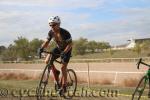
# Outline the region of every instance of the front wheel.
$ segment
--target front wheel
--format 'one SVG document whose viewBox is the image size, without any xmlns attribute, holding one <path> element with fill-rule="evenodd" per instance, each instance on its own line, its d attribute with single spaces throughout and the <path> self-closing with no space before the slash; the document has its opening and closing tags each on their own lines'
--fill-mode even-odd
<svg viewBox="0 0 150 100">
<path fill-rule="evenodd" d="M 139 82 L 133 94 L 132 95 L 132 100 L 140 100 L 141 97 L 146 86 L 147 80 L 147 76 L 143 76 Z"/>
<path fill-rule="evenodd" d="M 49 74 L 50 74 L 49 66 L 47 65 L 44 70 L 42 74 L 42 75 L 39 85 L 36 90 L 37 98 L 37 100 L 43 100 L 41 99 L 45 97 L 46 90 L 46 86 L 48 83 Z"/>
</svg>

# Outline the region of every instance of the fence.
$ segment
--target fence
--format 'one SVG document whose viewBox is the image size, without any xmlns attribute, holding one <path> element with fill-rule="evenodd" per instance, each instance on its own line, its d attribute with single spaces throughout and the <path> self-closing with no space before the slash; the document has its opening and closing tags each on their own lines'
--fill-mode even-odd
<svg viewBox="0 0 150 100">
<path fill-rule="evenodd" d="M 76 71 L 78 70 L 75 71 L 77 75 L 77 76 L 81 74 L 79 73 L 85 73 L 87 77 L 86 76 L 87 80 L 88 87 L 90 87 L 90 80 L 92 77 L 91 78 L 91 73 L 96 73 L 97 74 L 98 73 L 103 74 L 107 75 L 105 74 L 113 74 L 113 80 L 112 81 L 113 85 L 116 85 L 117 83 L 117 78 L 119 75 L 120 74 L 128 74 L 126 75 L 133 74 L 142 74 L 146 72 L 128 72 L 114 71 L 95 71 L 89 70 L 89 67 L 87 71 Z M 44 70 L 38 69 L 40 70 L 26 69 L 0 69 L 0 72 L 5 72 L 3 73 L 7 72 L 12 73 L 19 72 L 27 74 L 28 72 L 31 73 L 32 71 L 33 77 L 35 77 L 37 73 L 40 73 Z"/>
<path fill-rule="evenodd" d="M 106 58 L 102 59 L 72 59 L 69 61 L 74 63 L 75 61 L 75 63 L 78 62 L 136 62 L 140 59 L 138 58 Z M 25 64 L 30 63 L 44 63 L 44 61 L 42 60 L 35 60 L 33 61 L 0 61 L 0 63 L 27 63 Z M 150 62 L 150 57 L 142 57 L 143 60 L 146 61 Z"/>
</svg>

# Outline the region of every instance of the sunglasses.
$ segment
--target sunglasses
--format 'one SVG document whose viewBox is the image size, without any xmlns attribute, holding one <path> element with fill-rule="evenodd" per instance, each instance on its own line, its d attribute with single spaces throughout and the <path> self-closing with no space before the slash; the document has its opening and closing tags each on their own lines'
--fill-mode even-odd
<svg viewBox="0 0 150 100">
<path fill-rule="evenodd" d="M 57 25 L 58 24 L 48 24 L 52 27 L 53 27 Z"/>
</svg>

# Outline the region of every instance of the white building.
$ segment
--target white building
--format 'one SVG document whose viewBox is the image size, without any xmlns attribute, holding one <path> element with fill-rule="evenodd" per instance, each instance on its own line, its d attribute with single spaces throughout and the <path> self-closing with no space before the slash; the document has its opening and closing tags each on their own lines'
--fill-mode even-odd
<svg viewBox="0 0 150 100">
<path fill-rule="evenodd" d="M 130 49 L 134 48 L 136 44 L 135 39 L 131 38 L 130 40 L 127 40 L 131 42 L 126 46 L 126 49 Z"/>
<path fill-rule="evenodd" d="M 150 38 L 136 39 L 131 38 L 129 41 L 128 39 L 129 43 L 117 46 L 116 46 L 111 49 L 116 50 L 130 49 L 134 48 L 136 45 L 136 43 L 141 43 L 145 41 L 150 41 Z"/>
</svg>

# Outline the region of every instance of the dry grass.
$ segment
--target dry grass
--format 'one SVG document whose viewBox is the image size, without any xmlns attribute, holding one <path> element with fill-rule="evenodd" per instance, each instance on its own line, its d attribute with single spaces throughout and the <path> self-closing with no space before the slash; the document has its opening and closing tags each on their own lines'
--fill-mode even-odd
<svg viewBox="0 0 150 100">
<path fill-rule="evenodd" d="M 10 72 L 12 73 L 0 73 L 0 79 L 5 80 L 36 80 L 41 78 L 42 74 L 41 74 L 34 76 L 29 75 L 22 73 L 20 73 L 16 74 L 18 73 L 14 73 Z M 50 77 L 50 81 L 53 81 L 54 80 L 53 76 L 50 75 L 49 79 Z"/>
<path fill-rule="evenodd" d="M 90 84 L 95 84 L 108 85 L 112 85 L 113 84 L 111 80 L 109 79 L 105 79 L 107 78 L 103 79 L 99 79 L 101 80 L 95 79 L 90 79 Z M 88 83 L 88 80 L 86 76 L 86 78 L 84 77 L 79 76 L 77 77 L 78 79 L 78 83 Z"/>
<path fill-rule="evenodd" d="M 108 85 L 112 85 L 113 84 L 111 80 L 109 79 L 105 79 L 107 78 L 98 80 L 94 79 L 90 80 L 90 83 L 93 84 Z"/>
<path fill-rule="evenodd" d="M 33 79 L 33 78 L 23 73 L 17 73 L 19 74 L 13 73 L 1 73 L 0 75 L 0 79 L 7 80 L 15 79 L 18 80 L 26 80 Z"/>
<path fill-rule="evenodd" d="M 111 80 L 107 79 L 104 79 L 100 81 L 100 84 L 105 85 L 112 85 L 113 84 Z"/>
<path fill-rule="evenodd" d="M 121 85 L 122 85 L 126 87 L 133 87 L 137 86 L 137 85 L 139 82 L 139 77 L 138 79 L 136 78 L 127 78 L 129 79 L 124 79 Z"/>
<path fill-rule="evenodd" d="M 34 76 L 29 76 L 29 75 L 22 73 L 20 73 L 16 74 L 18 73 L 14 73 L 10 72 L 12 73 L 1 73 L 0 75 L 0 79 L 5 80 L 12 80 L 10 79 L 19 80 L 29 80 L 33 79 L 31 80 L 40 79 L 41 75 L 40 73 L 39 75 L 32 77 Z M 120 86 L 130 87 L 134 87 L 137 86 L 138 83 L 140 78 L 127 78 L 129 79 L 125 79 L 121 82 Z M 106 78 L 99 80 L 92 79 L 90 80 L 90 84 L 94 84 L 107 85 L 112 85 L 113 84 L 111 80 Z M 86 83 L 87 83 L 87 78 L 86 78 L 79 76 L 78 77 L 78 82 L 79 84 Z M 53 76 L 50 75 L 50 80 L 53 81 Z"/>
<path fill-rule="evenodd" d="M 129 70 L 132 72 L 138 72 L 141 70 L 137 70 L 136 67 L 135 63 L 89 63 L 89 67 L 90 71 L 105 71 L 128 72 Z M 0 79 L 8 79 L 6 80 L 15 79 L 20 80 L 39 79 L 41 78 L 41 72 L 37 72 L 35 71 L 31 72 L 25 71 L 20 71 L 20 74 L 19 71 L 14 71 L 10 73 L 10 71 L 4 71 L 2 70 L 0 73 Z M 115 76 L 115 73 L 90 73 L 90 83 L 93 84 L 106 84 L 111 85 L 114 80 Z M 116 85 L 127 86 L 131 87 L 132 86 L 136 86 L 140 78 L 135 79 L 135 77 L 139 77 L 141 75 L 137 74 L 124 74 L 122 73 L 117 75 L 117 78 L 115 83 Z M 18 69 L 32 69 L 30 70 L 37 69 L 43 69 L 43 67 L 41 67 L 46 65 L 44 64 L 0 64 L 0 68 L 2 69 L 13 69 L 11 68 Z M 70 63 L 68 66 L 68 67 L 77 71 L 87 71 L 87 63 Z M 88 77 L 87 73 L 79 73 L 77 72 L 78 83 L 88 83 L 88 81 L 87 77 Z"/>
<path fill-rule="evenodd" d="M 79 84 L 82 83 L 87 83 L 87 78 L 84 78 L 77 76 L 77 80 Z"/>
</svg>

